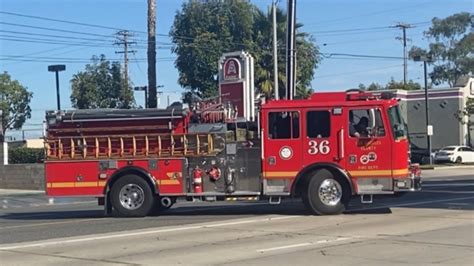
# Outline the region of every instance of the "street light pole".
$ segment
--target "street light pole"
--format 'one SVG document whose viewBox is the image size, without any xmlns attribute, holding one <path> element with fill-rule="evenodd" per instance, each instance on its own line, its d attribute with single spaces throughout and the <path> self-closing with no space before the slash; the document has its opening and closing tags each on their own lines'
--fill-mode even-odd
<svg viewBox="0 0 474 266">
<path fill-rule="evenodd" d="M 61 110 L 60 99 L 59 79 L 59 73 L 60 71 L 64 71 L 66 68 L 66 66 L 64 65 L 52 65 L 48 66 L 48 71 L 51 72 L 55 72 L 56 81 L 56 85 L 57 103 L 57 110 Z"/>
<path fill-rule="evenodd" d="M 430 166 L 432 163 L 432 159 L 431 155 L 432 151 L 431 136 L 433 131 L 431 125 L 430 127 L 429 112 L 429 107 L 428 90 L 427 69 L 427 63 L 431 62 L 432 60 L 431 56 L 415 56 L 413 59 L 418 62 L 423 60 L 424 70 L 424 78 L 425 100 L 425 114 L 426 130 L 427 144 L 429 160 Z"/>
<path fill-rule="evenodd" d="M 60 102 L 60 98 L 59 81 L 59 72 L 57 71 L 55 71 L 56 82 L 56 86 L 57 102 L 57 109 L 60 110 L 61 110 Z"/>
<path fill-rule="evenodd" d="M 424 79 L 425 99 L 425 117 L 427 133 L 427 144 L 429 155 L 429 160 L 430 166 L 432 163 L 432 159 L 431 152 L 432 154 L 431 135 L 428 131 L 430 123 L 429 116 L 429 110 L 428 91 L 427 71 L 427 61 L 425 60 L 423 61 L 424 67 Z"/>
</svg>

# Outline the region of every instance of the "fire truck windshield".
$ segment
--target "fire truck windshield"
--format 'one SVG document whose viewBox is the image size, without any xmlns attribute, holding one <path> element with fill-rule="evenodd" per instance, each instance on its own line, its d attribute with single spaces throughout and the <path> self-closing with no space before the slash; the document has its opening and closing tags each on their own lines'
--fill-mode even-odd
<svg viewBox="0 0 474 266">
<path fill-rule="evenodd" d="M 390 121 L 391 126 L 395 139 L 406 138 L 407 136 L 407 128 L 403 119 L 400 112 L 399 106 L 393 106 L 388 109 L 388 114 Z"/>
</svg>

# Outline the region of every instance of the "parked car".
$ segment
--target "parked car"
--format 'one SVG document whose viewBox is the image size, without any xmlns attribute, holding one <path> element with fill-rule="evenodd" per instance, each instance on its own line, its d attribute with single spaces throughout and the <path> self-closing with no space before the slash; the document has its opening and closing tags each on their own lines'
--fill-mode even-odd
<svg viewBox="0 0 474 266">
<path fill-rule="evenodd" d="M 435 161 L 438 162 L 446 162 L 463 163 L 474 162 L 474 151 L 472 148 L 465 146 L 448 146 L 444 148 L 435 153 Z"/>
<path fill-rule="evenodd" d="M 425 148 L 421 148 L 413 144 L 410 144 L 410 159 L 412 163 L 424 164 L 428 164 L 430 163 L 429 153 L 427 149 Z M 435 153 L 432 153 L 431 156 L 433 159 L 434 160 Z"/>
</svg>

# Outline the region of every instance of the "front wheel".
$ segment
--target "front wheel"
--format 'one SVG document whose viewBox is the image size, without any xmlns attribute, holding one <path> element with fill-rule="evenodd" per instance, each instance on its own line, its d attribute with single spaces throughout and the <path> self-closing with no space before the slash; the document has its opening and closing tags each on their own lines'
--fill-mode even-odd
<svg viewBox="0 0 474 266">
<path fill-rule="evenodd" d="M 327 170 L 319 170 L 311 176 L 302 198 L 306 206 L 312 213 L 320 215 L 326 215 L 339 214 L 343 212 L 350 196 L 350 194 L 344 183 L 342 183 Z"/>
<path fill-rule="evenodd" d="M 455 163 L 459 164 L 462 163 L 462 157 L 460 156 L 458 156 L 455 161 Z"/>
<path fill-rule="evenodd" d="M 113 208 L 117 211 L 120 216 L 135 217 L 142 217 L 147 215 L 153 207 L 154 199 L 152 191 L 147 182 L 141 177 L 134 175 L 127 175 L 120 178 L 118 181 L 113 184 L 111 191 L 111 201 Z"/>
</svg>

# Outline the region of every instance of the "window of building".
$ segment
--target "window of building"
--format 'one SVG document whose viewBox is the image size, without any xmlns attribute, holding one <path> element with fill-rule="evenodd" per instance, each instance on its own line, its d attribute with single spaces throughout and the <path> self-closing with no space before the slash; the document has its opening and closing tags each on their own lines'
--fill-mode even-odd
<svg viewBox="0 0 474 266">
<path fill-rule="evenodd" d="M 300 124 L 300 117 L 298 112 L 294 111 L 290 112 L 269 112 L 269 135 L 270 139 L 288 139 L 299 138 Z"/>
<path fill-rule="evenodd" d="M 306 116 L 307 130 L 307 136 L 310 138 L 326 138 L 330 136 L 330 112 L 328 111 L 308 111 Z"/>
</svg>

